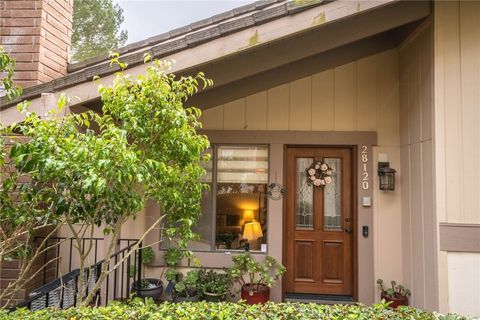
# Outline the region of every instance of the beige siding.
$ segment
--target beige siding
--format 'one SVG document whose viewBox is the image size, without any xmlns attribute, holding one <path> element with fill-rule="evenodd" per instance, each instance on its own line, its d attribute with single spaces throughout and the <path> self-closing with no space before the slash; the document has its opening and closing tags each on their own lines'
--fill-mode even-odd
<svg viewBox="0 0 480 320">
<path fill-rule="evenodd" d="M 463 223 L 480 223 L 480 131 L 479 88 L 480 54 L 480 3 L 476 1 L 468 2 L 449 1 L 437 3 L 435 11 L 436 17 L 435 29 L 436 39 L 435 53 L 436 83 L 436 93 L 435 97 L 436 105 L 435 115 L 437 147 L 436 153 L 438 160 L 436 173 L 438 181 L 438 188 L 443 189 L 446 196 L 438 199 L 440 222 Z"/>
<path fill-rule="evenodd" d="M 289 117 L 284 115 L 289 114 L 289 85 L 288 84 L 275 87 L 268 90 L 267 99 L 267 130 L 284 130 L 288 128 L 289 124 Z M 217 109 L 221 110 L 224 107 L 217 107 L 204 112 L 204 115 L 209 113 Z"/>
<path fill-rule="evenodd" d="M 335 97 L 334 99 L 334 70 L 328 70 L 312 76 L 312 130 L 321 131 L 333 131 L 334 129 Z M 374 103 L 372 107 L 376 107 Z M 322 119 L 322 121 L 318 121 L 318 119 Z"/>
<path fill-rule="evenodd" d="M 432 28 L 429 21 L 403 43 L 400 49 L 400 121 L 402 182 L 402 200 L 403 268 L 405 284 L 412 290 L 412 304 L 417 307 L 433 310 L 438 309 L 437 249 L 437 224 L 434 209 L 433 145 L 432 136 L 432 77 L 433 69 L 432 60 Z"/>
<path fill-rule="evenodd" d="M 251 130 L 267 130 L 267 92 L 260 92 L 260 93 L 249 96 L 246 98 L 245 115 L 245 120 L 247 124 L 246 129 Z"/>
<path fill-rule="evenodd" d="M 379 144 L 373 148 L 374 164 L 379 153 L 385 153 L 392 166 L 400 172 L 400 159 L 399 80 L 398 51 L 394 49 L 294 81 L 245 98 L 206 110 L 203 115 L 204 129 L 222 129 L 226 130 L 249 129 L 285 130 L 324 131 L 377 131 Z M 386 281 L 403 281 L 402 256 L 401 204 L 401 182 L 397 182 L 396 191 L 391 193 L 378 191 L 378 180 L 375 174 L 371 185 L 374 191 L 374 223 L 373 230 L 375 258 L 374 264 L 375 276 L 382 278 Z"/>
<path fill-rule="evenodd" d="M 449 311 L 453 313 L 457 313 L 477 319 L 480 317 L 480 305 L 479 301 L 480 293 L 480 254 L 476 253 L 450 252 L 447 255 L 448 275 L 448 281 Z"/>
<path fill-rule="evenodd" d="M 476 1 L 437 1 L 435 5 L 435 123 L 434 133 L 436 162 L 434 174 L 436 182 L 436 209 L 439 222 L 480 224 L 480 111 L 479 107 L 480 69 L 480 3 Z M 440 252 L 438 266 L 439 266 L 440 310 L 454 312 L 480 317 L 480 310 L 477 303 L 480 299 L 479 265 L 480 253 L 468 253 Z"/>
<path fill-rule="evenodd" d="M 351 63 L 335 68 L 334 91 L 335 104 L 334 121 L 334 131 L 355 131 L 357 127 L 356 117 L 357 111 L 356 79 L 357 74 L 356 71 L 356 63 Z"/>
<path fill-rule="evenodd" d="M 379 146 L 400 146 L 399 131 L 399 94 L 398 71 L 398 55 L 397 50 L 390 50 L 385 52 L 319 73 L 219 106 L 204 111 L 202 118 L 205 129 L 216 129 L 235 130 L 242 129 L 261 130 L 265 129 L 270 130 L 362 131 L 378 131 Z"/>
</svg>

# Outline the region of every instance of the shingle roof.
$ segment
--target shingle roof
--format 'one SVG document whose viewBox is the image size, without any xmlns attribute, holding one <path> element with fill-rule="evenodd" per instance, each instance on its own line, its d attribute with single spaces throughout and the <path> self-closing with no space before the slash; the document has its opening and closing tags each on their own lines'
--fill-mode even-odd
<svg viewBox="0 0 480 320">
<path fill-rule="evenodd" d="M 144 56 L 147 52 L 154 58 L 161 58 L 172 54 L 239 31 L 312 8 L 333 0 L 261 0 L 190 24 L 128 45 L 117 50 L 121 55 L 122 61 L 131 66 L 143 63 Z M 37 85 L 25 89 L 20 99 L 30 99 L 46 92 L 55 92 L 87 81 L 91 81 L 94 76 L 104 76 L 119 70 L 117 66 L 110 66 L 107 55 L 103 55 L 68 65 L 68 75 L 46 83 Z M 1 110 L 19 101 L 8 102 L 4 96 L 0 101 L 0 110 Z"/>
</svg>

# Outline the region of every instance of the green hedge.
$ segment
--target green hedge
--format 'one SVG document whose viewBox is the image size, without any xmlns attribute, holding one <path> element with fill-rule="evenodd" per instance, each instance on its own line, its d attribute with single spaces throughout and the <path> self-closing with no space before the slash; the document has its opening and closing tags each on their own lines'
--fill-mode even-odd
<svg viewBox="0 0 480 320">
<path fill-rule="evenodd" d="M 429 320 L 454 320 L 467 318 L 452 315 L 446 316 L 422 311 L 417 309 L 404 307 L 398 310 L 392 310 L 381 304 L 374 305 L 369 307 L 361 306 L 336 305 L 332 306 L 313 304 L 288 303 L 257 305 L 252 306 L 241 303 L 209 303 L 205 302 L 189 303 L 164 303 L 157 305 L 150 301 L 144 302 L 140 300 L 134 300 L 127 304 L 113 303 L 106 307 L 92 308 L 72 308 L 65 310 L 55 310 L 51 309 L 34 312 L 30 312 L 26 310 L 18 310 L 14 312 L 0 311 L 0 320 L 16 320 L 20 319 L 29 320 L 65 319 L 72 320 L 88 319 L 103 320 L 123 320 L 127 319 L 144 320 L 156 319 L 175 320 L 190 320 L 194 319 L 211 320 L 221 320 L 225 319 L 244 320 L 264 319 L 266 320 L 283 319 L 287 320 L 330 319 L 385 320 L 389 319 L 396 320 L 412 319 Z"/>
</svg>

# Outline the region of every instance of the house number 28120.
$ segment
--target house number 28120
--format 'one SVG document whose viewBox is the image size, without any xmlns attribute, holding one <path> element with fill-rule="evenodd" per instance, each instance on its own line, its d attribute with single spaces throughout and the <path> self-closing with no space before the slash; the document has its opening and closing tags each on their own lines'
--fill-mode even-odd
<svg viewBox="0 0 480 320">
<path fill-rule="evenodd" d="M 368 147 L 365 145 L 364 144 L 361 148 L 361 152 L 362 172 L 362 187 L 364 190 L 368 190 L 369 188 L 369 175 L 367 171 L 368 153 Z"/>
</svg>

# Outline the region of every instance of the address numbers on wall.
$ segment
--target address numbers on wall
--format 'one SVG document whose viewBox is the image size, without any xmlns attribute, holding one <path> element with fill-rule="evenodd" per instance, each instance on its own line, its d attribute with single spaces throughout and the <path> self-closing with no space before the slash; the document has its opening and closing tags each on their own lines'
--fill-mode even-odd
<svg viewBox="0 0 480 320">
<path fill-rule="evenodd" d="M 367 164 L 369 160 L 368 157 L 368 148 L 366 145 L 362 145 L 361 148 L 361 154 L 362 170 L 362 174 L 361 172 L 362 178 L 362 187 L 364 190 L 368 190 L 369 188 L 370 179 L 369 175 L 367 171 Z"/>
</svg>

